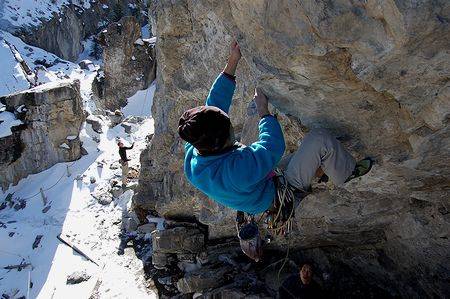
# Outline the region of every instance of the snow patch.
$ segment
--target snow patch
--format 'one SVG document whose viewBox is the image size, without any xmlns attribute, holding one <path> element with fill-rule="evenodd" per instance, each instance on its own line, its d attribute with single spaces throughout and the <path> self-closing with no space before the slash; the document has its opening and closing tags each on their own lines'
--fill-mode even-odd
<svg viewBox="0 0 450 299">
<path fill-rule="evenodd" d="M 138 92 L 127 100 L 127 104 L 123 109 L 122 107 L 122 112 L 125 117 L 132 116 L 151 117 L 151 109 L 153 101 L 154 94 L 156 89 L 156 82 L 154 81 L 148 89 L 138 91 Z"/>
<path fill-rule="evenodd" d="M 70 147 L 65 143 L 62 143 L 59 147 L 64 149 L 68 149 L 69 151 Z"/>
<path fill-rule="evenodd" d="M 2 112 L 0 112 L 0 138 L 4 138 L 4 137 L 12 135 L 11 127 L 17 126 L 23 124 L 23 122 L 17 119 L 16 118 L 13 113 L 6 111 Z"/>
</svg>

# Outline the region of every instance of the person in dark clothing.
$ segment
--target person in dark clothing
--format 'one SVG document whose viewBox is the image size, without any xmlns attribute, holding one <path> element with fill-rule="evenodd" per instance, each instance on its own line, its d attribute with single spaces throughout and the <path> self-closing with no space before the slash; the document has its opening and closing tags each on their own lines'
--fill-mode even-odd
<svg viewBox="0 0 450 299">
<path fill-rule="evenodd" d="M 133 149 L 134 145 L 134 142 L 131 147 L 125 147 L 123 143 L 120 140 L 118 143 L 120 159 L 120 162 L 122 166 L 122 187 L 125 187 L 127 182 L 127 177 L 129 169 L 128 166 L 128 161 L 131 161 L 127 157 L 126 151 L 129 150 Z"/>
<path fill-rule="evenodd" d="M 324 298 L 323 292 L 318 284 L 312 280 L 312 267 L 308 264 L 304 264 L 300 270 L 299 274 L 294 274 L 290 276 L 284 281 L 279 289 L 279 299 L 289 299 L 293 298 L 308 299 L 312 298 L 316 299 L 320 298 Z"/>
</svg>

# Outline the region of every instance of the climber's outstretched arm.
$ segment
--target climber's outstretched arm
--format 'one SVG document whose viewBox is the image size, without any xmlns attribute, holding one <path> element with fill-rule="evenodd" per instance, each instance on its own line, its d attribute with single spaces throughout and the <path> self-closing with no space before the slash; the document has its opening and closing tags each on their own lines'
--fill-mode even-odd
<svg viewBox="0 0 450 299">
<path fill-rule="evenodd" d="M 236 85 L 235 78 L 235 74 L 237 66 L 241 57 L 240 48 L 236 41 L 233 41 L 230 51 L 230 55 L 226 66 L 221 74 L 217 78 L 214 82 L 211 88 L 210 92 L 206 101 L 206 106 L 214 106 L 219 108 L 228 114 L 229 108 L 231 104 Z"/>
</svg>

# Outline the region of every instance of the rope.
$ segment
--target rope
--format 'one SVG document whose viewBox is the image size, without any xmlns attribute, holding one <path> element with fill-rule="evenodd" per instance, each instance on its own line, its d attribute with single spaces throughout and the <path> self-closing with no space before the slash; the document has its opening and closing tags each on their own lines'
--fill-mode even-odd
<svg viewBox="0 0 450 299">
<path fill-rule="evenodd" d="M 295 198 L 294 191 L 290 186 L 286 179 L 282 170 L 276 168 L 275 172 L 277 177 L 282 178 L 282 180 L 278 180 L 277 193 L 277 199 L 279 200 L 279 204 L 277 212 L 275 217 L 271 221 L 273 225 L 276 225 L 280 219 L 282 212 L 283 208 L 287 202 L 291 202 L 291 210 L 287 220 L 283 222 L 281 226 L 271 227 L 269 225 L 269 230 L 273 231 L 277 235 L 284 232 L 284 230 L 287 226 L 286 232 L 289 232 L 291 228 L 293 215 L 295 210 L 294 202 Z"/>
<path fill-rule="evenodd" d="M 64 171 L 59 179 L 54 184 L 49 187 L 45 188 L 42 188 L 43 191 L 48 191 L 55 187 L 62 179 L 66 174 L 67 173 L 65 169 Z M 29 200 L 29 199 L 33 198 L 41 193 L 41 190 L 40 190 L 31 196 L 26 197 L 21 199 L 25 200 Z M 78 161 L 75 161 L 69 165 L 67 165 L 67 167 L 71 167 Z M 15 193 L 23 189 L 23 187 L 18 190 L 13 193 Z"/>
</svg>

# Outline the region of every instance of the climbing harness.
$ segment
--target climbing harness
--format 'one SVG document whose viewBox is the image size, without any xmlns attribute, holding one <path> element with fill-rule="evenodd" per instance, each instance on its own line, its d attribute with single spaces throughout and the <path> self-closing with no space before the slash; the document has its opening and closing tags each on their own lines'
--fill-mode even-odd
<svg viewBox="0 0 450 299">
<path fill-rule="evenodd" d="M 276 189 L 276 195 L 272 206 L 265 212 L 261 216 L 258 221 L 255 221 L 254 215 L 247 214 L 247 217 L 243 211 L 238 211 L 236 217 L 236 227 L 241 248 L 244 253 L 253 260 L 258 261 L 262 258 L 262 248 L 265 242 L 262 237 L 258 226 L 263 218 L 268 230 L 274 235 L 278 235 L 286 237 L 288 233 L 292 230 L 295 213 L 295 201 L 299 202 L 310 193 L 296 188 L 288 183 L 282 170 L 277 168 L 273 178 Z"/>
</svg>

